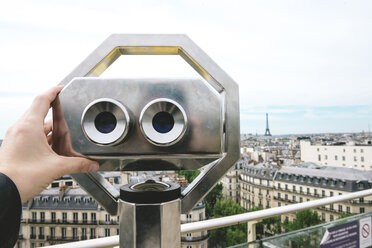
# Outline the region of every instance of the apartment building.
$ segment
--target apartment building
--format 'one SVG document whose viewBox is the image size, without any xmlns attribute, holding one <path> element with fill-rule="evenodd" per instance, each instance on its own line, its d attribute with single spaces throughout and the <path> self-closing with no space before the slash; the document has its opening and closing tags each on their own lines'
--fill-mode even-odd
<svg viewBox="0 0 372 248">
<path fill-rule="evenodd" d="M 256 165 L 250 164 L 245 164 L 239 173 L 240 193 L 241 197 L 240 202 L 241 206 L 247 209 L 259 206 L 265 209 L 267 208 L 276 207 L 313 200 L 321 198 L 335 196 L 372 188 L 372 172 L 365 172 L 350 168 L 320 167 L 311 163 L 306 163 L 296 167 L 282 167 L 279 171 L 278 167 L 261 164 Z M 327 222 L 338 218 L 341 214 L 348 213 L 357 214 L 372 211 L 372 197 L 370 196 L 365 198 L 361 198 L 335 204 L 332 204 L 315 209 L 323 222 Z M 282 216 L 282 221 L 287 217 L 290 221 L 295 217 L 295 213 Z"/>
<path fill-rule="evenodd" d="M 207 248 L 208 246 L 209 232 L 207 231 L 202 231 L 200 232 L 187 233 L 186 235 L 181 235 L 181 248 Z M 205 206 L 205 205 L 202 201 L 197 204 L 188 214 L 182 214 L 181 217 L 181 224 L 193 222 L 201 221 L 206 219 Z"/>
<path fill-rule="evenodd" d="M 22 207 L 22 217 L 19 238 L 15 247 L 24 248 L 32 248 L 65 243 L 77 241 L 119 235 L 119 217 L 110 215 L 91 197 L 83 190 L 69 177 L 65 176 L 55 181 L 45 190 L 32 200 L 25 203 Z M 207 248 L 207 244 L 209 236 L 209 232 L 197 232 L 182 235 L 181 240 L 181 244 L 182 248 Z M 199 203 L 190 213 L 181 215 L 181 222 L 184 223 L 198 221 L 205 219 L 205 204 Z M 104 175 L 107 180 L 113 183 L 115 187 L 120 188 L 120 183 L 123 179 L 123 173 L 117 172 L 111 172 Z"/>
<path fill-rule="evenodd" d="M 300 142 L 301 150 L 301 161 L 306 162 L 312 162 L 324 166 L 344 167 L 353 168 L 361 170 L 372 170 L 372 145 L 368 144 L 356 144 L 353 142 L 346 143 L 340 142 L 331 144 L 327 144 L 319 143 L 313 144 L 307 140 L 303 140 Z"/>
</svg>

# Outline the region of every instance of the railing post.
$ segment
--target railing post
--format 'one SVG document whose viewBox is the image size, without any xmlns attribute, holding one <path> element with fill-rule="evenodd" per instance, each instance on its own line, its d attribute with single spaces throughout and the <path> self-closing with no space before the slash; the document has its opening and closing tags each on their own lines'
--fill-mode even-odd
<svg viewBox="0 0 372 248">
<path fill-rule="evenodd" d="M 257 225 L 258 221 L 250 221 L 248 222 L 247 223 L 247 231 L 248 233 L 247 238 L 247 242 L 251 242 L 256 240 L 256 223 Z"/>
</svg>

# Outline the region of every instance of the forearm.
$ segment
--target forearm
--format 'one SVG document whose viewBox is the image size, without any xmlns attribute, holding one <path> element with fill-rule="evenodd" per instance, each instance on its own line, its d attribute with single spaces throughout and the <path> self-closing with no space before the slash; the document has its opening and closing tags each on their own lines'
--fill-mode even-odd
<svg viewBox="0 0 372 248">
<path fill-rule="evenodd" d="M 20 225 L 21 213 L 21 201 L 19 193 L 17 188 L 13 181 L 8 177 L 0 172 L 0 247 L 8 248 L 9 247 L 14 247 L 18 237 Z"/>
</svg>

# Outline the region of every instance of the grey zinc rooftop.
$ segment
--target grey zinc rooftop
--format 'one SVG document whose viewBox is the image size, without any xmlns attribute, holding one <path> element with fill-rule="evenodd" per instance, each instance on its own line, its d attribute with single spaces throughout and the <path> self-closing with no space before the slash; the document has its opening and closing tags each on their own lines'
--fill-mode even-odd
<svg viewBox="0 0 372 248">
<path fill-rule="evenodd" d="M 31 209 L 45 209 L 68 210 L 96 210 L 100 208 L 97 202 L 92 198 L 83 190 L 80 188 L 69 188 L 65 190 L 63 195 L 60 196 L 60 192 L 59 188 L 50 188 L 52 189 L 47 189 L 42 192 L 36 197 L 32 201 L 29 205 Z"/>
<path fill-rule="evenodd" d="M 304 185 L 315 186 L 320 188 L 339 189 L 337 190 L 352 192 L 365 189 L 372 188 L 372 171 L 362 171 L 351 168 L 327 167 L 325 166 L 321 167 L 313 163 L 304 163 L 297 166 L 284 166 L 280 169 L 273 167 L 269 168 L 263 163 L 255 165 L 253 164 L 245 165 L 243 169 L 243 173 L 251 174 L 253 177 L 270 180 Z"/>
</svg>

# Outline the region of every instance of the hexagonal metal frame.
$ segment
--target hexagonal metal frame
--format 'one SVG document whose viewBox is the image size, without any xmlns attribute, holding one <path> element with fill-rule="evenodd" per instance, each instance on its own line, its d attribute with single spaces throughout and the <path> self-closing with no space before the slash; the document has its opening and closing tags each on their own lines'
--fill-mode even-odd
<svg viewBox="0 0 372 248">
<path fill-rule="evenodd" d="M 179 55 L 192 67 L 218 92 L 224 97 L 224 122 L 225 138 L 223 142 L 223 157 L 208 165 L 200 174 L 182 193 L 182 213 L 187 213 L 215 186 L 222 177 L 235 163 L 239 159 L 240 151 L 239 147 L 240 135 L 239 110 L 239 96 L 237 83 L 230 77 L 203 51 L 186 35 L 178 34 L 114 34 L 109 37 L 66 77 L 62 81 L 59 85 L 67 85 L 74 77 L 96 77 L 100 75 L 118 58 L 122 55 Z M 117 200 L 119 196 L 119 192 L 98 173 L 88 173 L 86 174 L 75 174 L 71 176 L 106 209 L 111 215 L 117 215 Z"/>
</svg>

